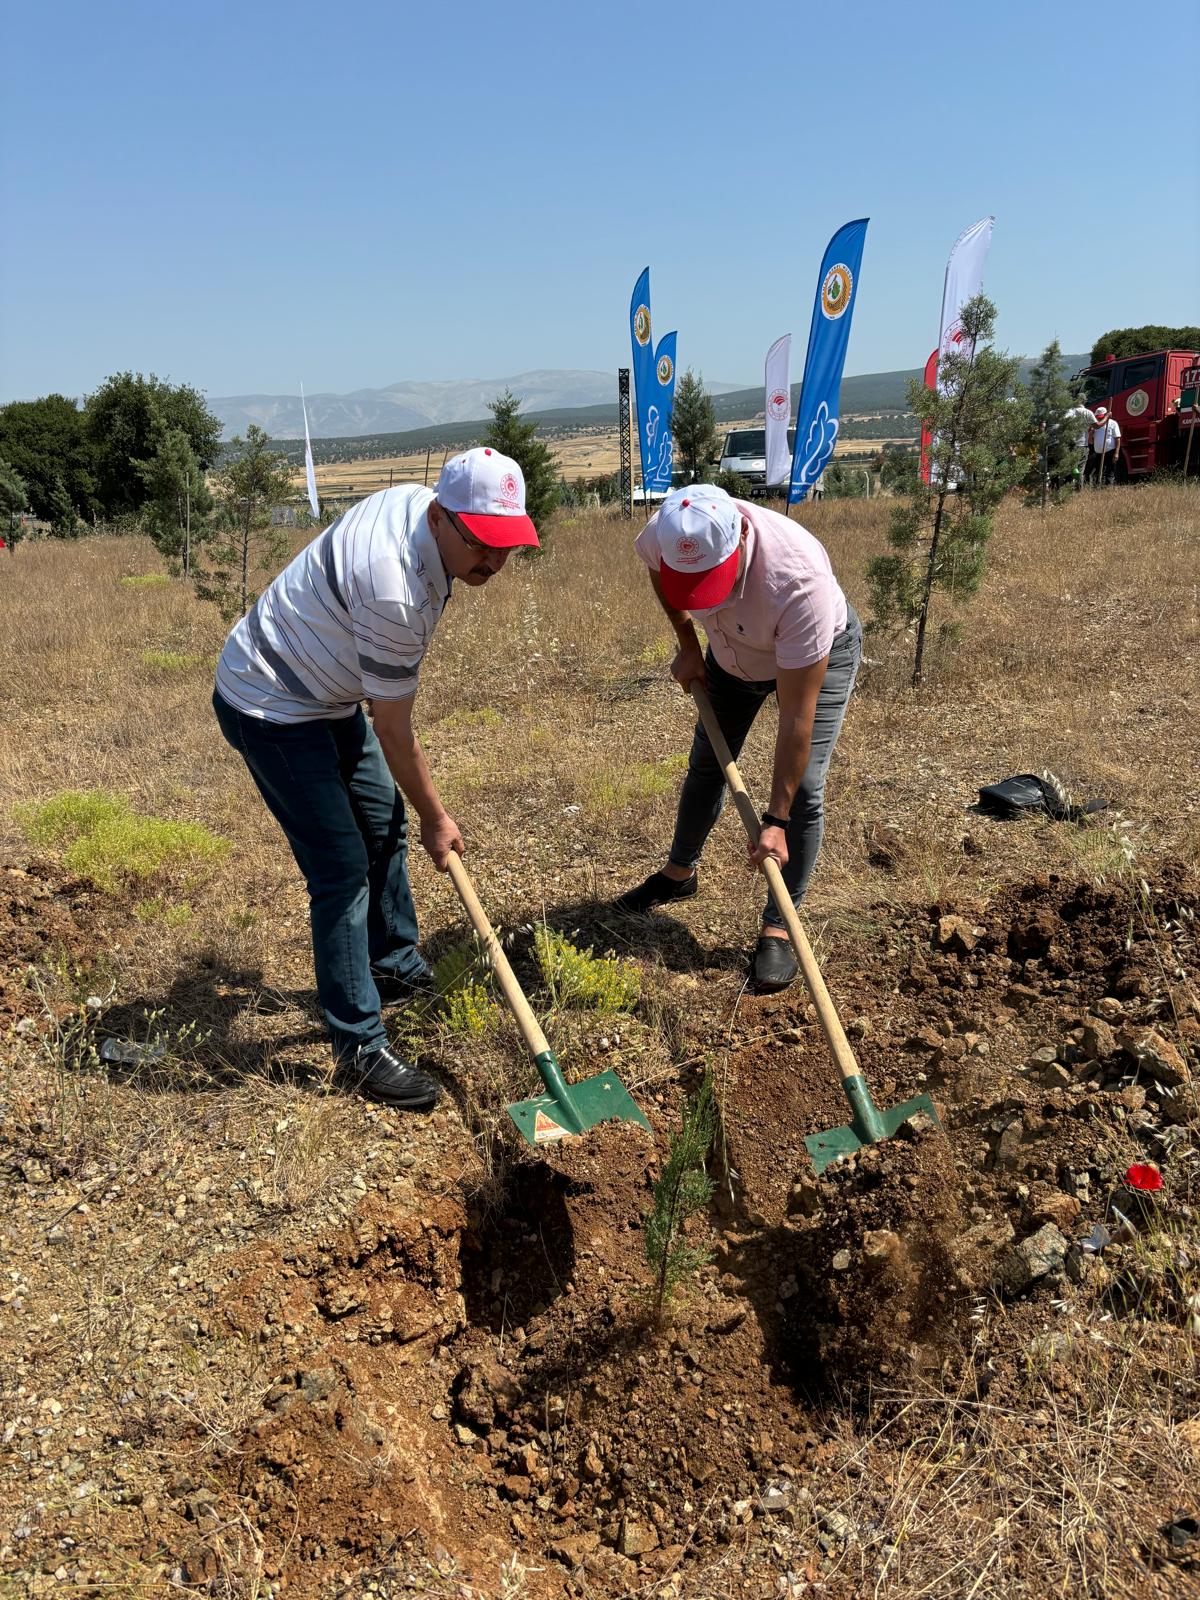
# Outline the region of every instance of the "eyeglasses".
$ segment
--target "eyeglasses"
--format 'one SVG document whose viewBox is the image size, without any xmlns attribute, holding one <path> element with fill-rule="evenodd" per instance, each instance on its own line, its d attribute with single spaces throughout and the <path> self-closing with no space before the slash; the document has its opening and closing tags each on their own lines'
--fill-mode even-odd
<svg viewBox="0 0 1200 1600">
<path fill-rule="evenodd" d="M 449 520 L 453 528 L 468 549 L 481 554 L 489 554 L 495 548 L 485 544 L 469 532 L 459 521 L 455 514 L 442 507 L 443 512 Z"/>
</svg>

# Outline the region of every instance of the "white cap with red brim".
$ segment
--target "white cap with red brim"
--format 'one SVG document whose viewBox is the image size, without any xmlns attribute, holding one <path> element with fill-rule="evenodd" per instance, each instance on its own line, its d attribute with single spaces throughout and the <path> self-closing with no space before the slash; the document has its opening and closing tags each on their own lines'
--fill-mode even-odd
<svg viewBox="0 0 1200 1600">
<path fill-rule="evenodd" d="M 673 492 L 665 499 L 657 514 L 657 536 L 660 558 L 659 580 L 664 600 L 675 610 L 685 611 L 714 609 L 728 599 L 736 580 L 742 518 L 739 508 L 725 491 L 712 485 L 695 484 Z"/>
<path fill-rule="evenodd" d="M 516 461 L 488 447 L 477 447 L 456 455 L 444 464 L 435 491 L 436 500 L 444 509 L 453 513 L 480 542 L 493 548 L 538 547 L 539 541 L 534 524 L 526 513 L 524 476 Z"/>
</svg>

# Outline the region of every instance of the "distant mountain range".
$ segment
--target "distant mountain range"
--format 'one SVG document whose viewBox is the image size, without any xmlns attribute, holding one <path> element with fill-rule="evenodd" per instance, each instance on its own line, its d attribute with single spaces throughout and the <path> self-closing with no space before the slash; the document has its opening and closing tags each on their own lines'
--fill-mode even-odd
<svg viewBox="0 0 1200 1600">
<path fill-rule="evenodd" d="M 535 370 L 506 378 L 396 383 L 379 389 L 362 389 L 345 395 L 313 393 L 306 396 L 310 434 L 315 438 L 341 438 L 392 433 L 476 420 L 486 415 L 490 403 L 507 388 L 520 398 L 527 413 L 610 405 L 615 415 L 616 372 L 580 370 Z M 303 415 L 298 395 L 249 395 L 208 398 L 209 409 L 222 420 L 225 438 L 243 434 L 252 422 L 277 439 L 303 437 Z M 714 395 L 738 388 L 738 384 L 709 384 Z"/>
</svg>

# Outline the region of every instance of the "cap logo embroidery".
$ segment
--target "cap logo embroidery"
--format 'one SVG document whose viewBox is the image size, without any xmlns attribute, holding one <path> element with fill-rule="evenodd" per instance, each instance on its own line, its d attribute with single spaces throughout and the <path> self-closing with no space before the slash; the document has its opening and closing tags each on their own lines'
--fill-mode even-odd
<svg viewBox="0 0 1200 1600">
<path fill-rule="evenodd" d="M 514 506 L 519 506 L 519 493 L 517 481 L 514 474 L 508 472 L 500 479 L 498 499 L 504 504 Z"/>
</svg>

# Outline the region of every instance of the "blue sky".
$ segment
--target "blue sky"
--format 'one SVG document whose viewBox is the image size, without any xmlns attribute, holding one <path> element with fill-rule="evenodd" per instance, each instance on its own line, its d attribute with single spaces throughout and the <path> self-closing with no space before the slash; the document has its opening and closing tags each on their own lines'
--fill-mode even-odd
<svg viewBox="0 0 1200 1600">
<path fill-rule="evenodd" d="M 1147 45 L 1125 10 L 1014 0 L 1002 7 L 862 3 L 721 5 L 419 4 L 142 0 L 16 0 L 6 8 L 0 275 L 0 401 L 54 391 L 80 395 L 126 366 L 193 383 L 211 394 L 347 390 L 400 380 L 502 376 L 540 367 L 613 368 L 628 361 L 627 305 L 636 274 L 650 262 L 655 335 L 679 327 L 679 361 L 715 380 L 757 382 L 767 343 L 789 329 L 802 362 L 820 253 L 833 229 L 854 216 L 871 217 L 847 373 L 918 366 L 934 345 L 946 254 L 958 231 L 988 211 L 998 216 L 985 286 L 999 306 L 1001 343 L 1032 354 L 1056 334 L 1068 351 L 1084 350 L 1109 325 L 1200 320 L 1200 212 L 1186 66 L 1200 58 L 1195 0 L 1158 0 Z"/>
</svg>

